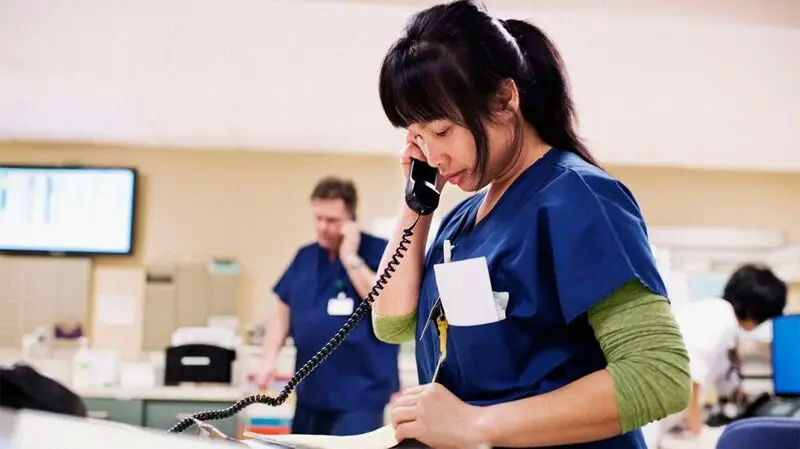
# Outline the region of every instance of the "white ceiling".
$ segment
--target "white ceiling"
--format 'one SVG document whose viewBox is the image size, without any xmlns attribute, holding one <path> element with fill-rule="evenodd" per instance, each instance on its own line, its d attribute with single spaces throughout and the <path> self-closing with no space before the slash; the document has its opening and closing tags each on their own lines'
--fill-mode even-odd
<svg viewBox="0 0 800 449">
<path fill-rule="evenodd" d="M 431 1 L 346 0 L 72 0 L 64 3 L 41 0 L 0 0 L 0 139 L 15 140 L 106 142 L 160 146 L 378 153 L 397 153 L 403 134 L 390 128 L 381 110 L 377 93 L 377 70 L 387 48 L 399 34 L 408 15 Z M 581 131 L 604 163 L 741 168 L 800 171 L 800 87 L 800 1 L 794 0 L 528 0 L 485 1 L 497 16 L 533 19 L 553 37 L 566 59 L 581 120 Z"/>
</svg>

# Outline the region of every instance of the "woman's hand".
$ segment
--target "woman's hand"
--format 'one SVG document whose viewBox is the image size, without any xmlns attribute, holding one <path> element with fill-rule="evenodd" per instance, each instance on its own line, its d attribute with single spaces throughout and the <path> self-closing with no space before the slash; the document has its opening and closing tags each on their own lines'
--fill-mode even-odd
<svg viewBox="0 0 800 449">
<path fill-rule="evenodd" d="M 414 136 L 411 132 L 408 132 L 406 136 L 405 147 L 404 151 L 401 157 L 401 161 L 404 171 L 405 179 L 409 178 L 411 159 L 415 159 L 428 162 L 424 154 L 421 147 L 418 145 Z"/>
<path fill-rule="evenodd" d="M 422 148 L 421 137 L 419 144 L 417 138 L 409 131 L 406 136 L 405 149 L 401 157 L 401 161 L 404 171 L 405 179 L 408 180 L 410 171 L 411 159 L 416 159 L 427 163 L 427 159 Z M 436 186 L 438 191 L 441 193 L 443 188 L 447 180 L 437 175 Z"/>
<path fill-rule="evenodd" d="M 480 447 L 483 442 L 477 432 L 478 428 L 477 423 L 480 417 L 480 408 L 467 404 L 459 399 L 440 384 L 435 383 L 411 388 L 403 392 L 391 407 L 391 417 L 397 441 L 415 439 L 435 449 L 452 448 L 468 449 Z"/>
</svg>

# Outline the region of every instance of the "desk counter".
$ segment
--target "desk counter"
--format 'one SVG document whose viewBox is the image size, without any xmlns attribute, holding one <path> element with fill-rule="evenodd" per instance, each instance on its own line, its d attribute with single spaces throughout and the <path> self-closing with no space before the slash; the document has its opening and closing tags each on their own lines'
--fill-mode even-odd
<svg viewBox="0 0 800 449">
<path fill-rule="evenodd" d="M 167 430 L 172 427 L 181 419 L 189 415 L 204 411 L 224 409 L 251 393 L 240 388 L 227 386 L 211 386 L 191 385 L 189 386 L 163 386 L 137 389 L 113 387 L 101 388 L 75 388 L 76 393 L 82 397 L 88 409 L 90 417 L 137 426 Z M 279 433 L 288 432 L 294 408 L 291 399 L 279 407 L 252 405 L 236 416 L 222 420 L 211 422 L 227 435 L 238 435 L 242 429 L 250 427 L 249 421 L 254 411 L 258 410 L 258 415 L 270 423 L 270 430 Z"/>
<path fill-rule="evenodd" d="M 208 385 L 183 385 L 179 386 L 160 386 L 137 388 L 107 387 L 85 388 L 72 388 L 76 393 L 85 398 L 125 400 L 129 399 L 148 400 L 183 401 L 235 402 L 254 392 L 239 387 Z"/>
</svg>

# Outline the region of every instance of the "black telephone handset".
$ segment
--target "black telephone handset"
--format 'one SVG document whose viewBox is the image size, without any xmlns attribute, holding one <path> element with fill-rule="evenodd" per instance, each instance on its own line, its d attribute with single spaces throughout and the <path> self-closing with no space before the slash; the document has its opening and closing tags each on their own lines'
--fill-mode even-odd
<svg viewBox="0 0 800 449">
<path fill-rule="evenodd" d="M 421 215 L 429 215 L 438 207 L 439 203 L 440 193 L 436 187 L 437 173 L 437 169 L 420 160 L 412 159 L 409 172 L 409 178 L 406 185 L 405 194 L 405 200 L 407 204 L 411 209 L 416 211 Z"/>
<path fill-rule="evenodd" d="M 381 274 L 370 291 L 340 330 L 309 360 L 300 367 L 276 397 L 271 397 L 264 394 L 256 394 L 245 397 L 226 409 L 199 412 L 182 419 L 167 432 L 174 433 L 183 432 L 197 421 L 220 420 L 233 416 L 252 404 L 259 403 L 271 406 L 279 406 L 285 402 L 294 388 L 334 351 L 338 348 L 359 322 L 370 313 L 371 305 L 385 287 L 407 250 L 416 225 L 420 217 L 433 213 L 439 204 L 440 193 L 436 187 L 437 169 L 420 160 L 412 159 L 405 191 L 405 200 L 408 206 L 419 214 L 416 220 L 407 228 L 403 230 L 401 241 Z M 425 446 L 414 440 L 406 440 L 398 443 L 397 448 L 424 448 Z"/>
</svg>

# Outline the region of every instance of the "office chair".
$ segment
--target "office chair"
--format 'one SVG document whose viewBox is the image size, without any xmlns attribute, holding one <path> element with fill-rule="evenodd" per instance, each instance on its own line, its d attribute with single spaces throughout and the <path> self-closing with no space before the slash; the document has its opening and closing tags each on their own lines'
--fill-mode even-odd
<svg viewBox="0 0 800 449">
<path fill-rule="evenodd" d="M 758 448 L 781 449 L 800 449 L 800 419 L 792 418 L 757 417 L 744 419 L 729 424 L 724 430 L 717 443 L 716 449 L 751 449 Z"/>
</svg>

